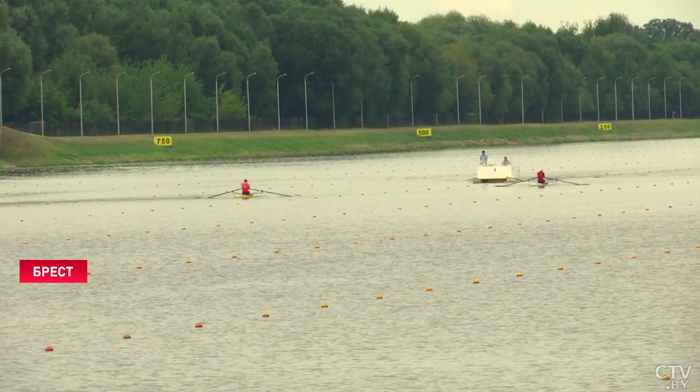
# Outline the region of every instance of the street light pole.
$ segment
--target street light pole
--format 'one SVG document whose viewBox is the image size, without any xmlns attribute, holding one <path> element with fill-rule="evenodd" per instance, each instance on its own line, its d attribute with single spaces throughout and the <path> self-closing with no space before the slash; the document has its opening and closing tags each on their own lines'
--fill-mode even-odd
<svg viewBox="0 0 700 392">
<path fill-rule="evenodd" d="M 461 125 L 460 114 L 459 94 L 459 80 L 465 77 L 465 75 L 461 75 L 461 76 L 457 78 L 455 83 L 456 89 L 456 99 L 457 111 L 457 115 L 458 125 Z"/>
<path fill-rule="evenodd" d="M 332 85 L 332 106 L 333 114 L 332 112 L 333 118 L 333 129 L 336 129 L 336 124 L 335 107 L 334 88 L 334 82 L 333 79 L 331 83 Z"/>
<path fill-rule="evenodd" d="M 631 97 L 632 103 L 631 101 L 632 111 L 632 119 L 634 122 L 635 118 L 635 114 L 634 97 L 634 80 L 638 79 L 640 77 L 634 77 L 631 82 Z"/>
<path fill-rule="evenodd" d="M 157 71 L 150 76 L 150 114 L 151 130 L 151 134 L 154 134 L 154 127 L 153 108 L 153 85 L 152 81 L 154 76 L 160 73 L 160 71 Z"/>
<path fill-rule="evenodd" d="M 670 75 L 669 77 L 664 78 L 664 118 L 667 119 L 667 107 L 666 90 L 666 80 L 671 79 Z"/>
<path fill-rule="evenodd" d="M 578 96 L 580 120 L 581 123 L 582 121 L 582 110 L 581 95 L 581 91 L 579 86 Z M 585 77 L 583 78 L 584 82 L 588 79 Z"/>
<path fill-rule="evenodd" d="M 683 77 L 679 79 L 679 118 L 682 119 L 683 112 L 682 111 L 682 87 L 681 82 L 687 78 L 685 77 Z"/>
<path fill-rule="evenodd" d="M 414 117 L 414 112 L 413 93 L 413 79 L 418 77 L 421 75 L 417 74 L 410 79 L 410 88 L 411 108 L 411 114 L 412 126 L 415 126 Z"/>
<path fill-rule="evenodd" d="M 247 106 L 248 126 L 248 130 L 250 133 L 251 129 L 251 125 L 250 104 L 249 83 L 249 78 L 257 74 L 255 73 L 251 73 L 253 74 L 248 75 L 246 79 L 246 86 Z"/>
<path fill-rule="evenodd" d="M 11 68 L 10 69 L 9 67 L 0 72 L 0 127 L 2 127 L 3 123 L 3 115 L 2 96 L 2 74 L 5 72 L 10 70 Z"/>
<path fill-rule="evenodd" d="M 487 76 L 485 75 L 481 75 L 478 79 L 477 84 L 478 82 L 478 93 L 479 113 L 479 123 L 482 124 L 482 111 L 481 96 L 480 83 L 481 79 L 485 78 Z"/>
<path fill-rule="evenodd" d="M 617 95 L 617 87 L 616 89 L 617 84 L 617 80 L 621 79 L 623 77 L 619 76 L 621 77 L 617 77 L 614 81 L 614 87 L 615 105 L 615 121 L 618 121 L 618 107 L 617 102 L 618 104 Z"/>
<path fill-rule="evenodd" d="M 599 81 L 605 79 L 605 77 L 600 77 L 602 78 L 597 79 L 596 84 L 596 92 L 597 110 L 597 116 L 599 122 L 600 120 L 600 114 L 599 95 Z"/>
<path fill-rule="evenodd" d="M 308 110 L 307 89 L 307 77 L 312 75 L 316 72 L 310 72 L 304 76 L 304 93 L 305 113 L 305 127 L 307 131 L 308 129 Z"/>
<path fill-rule="evenodd" d="M 219 106 L 218 85 L 218 78 L 226 74 L 226 72 L 221 72 L 223 73 L 218 74 L 215 79 L 215 91 L 216 111 L 216 128 L 217 132 L 220 132 L 219 113 Z"/>
<path fill-rule="evenodd" d="M 82 98 L 82 77 L 85 75 L 90 73 L 90 71 L 87 71 L 79 76 L 79 97 L 80 103 L 79 101 L 80 111 L 80 128 L 81 136 L 84 136 L 83 125 L 83 119 Z"/>
<path fill-rule="evenodd" d="M 362 98 L 360 103 L 361 109 L 361 128 L 364 128 L 364 117 L 363 106 L 363 102 Z"/>
<path fill-rule="evenodd" d="M 41 135 L 43 136 L 45 135 L 44 130 L 44 108 L 43 87 L 43 75 L 52 71 L 51 70 L 50 68 L 49 70 L 45 71 L 40 74 L 40 81 L 41 109 L 40 108 L 41 115 L 40 113 L 41 119 Z"/>
<path fill-rule="evenodd" d="M 122 72 L 118 74 L 117 74 L 115 82 L 116 105 L 116 110 L 117 130 L 117 134 L 120 135 L 120 117 L 119 96 L 119 76 L 125 73 L 126 72 Z"/>
<path fill-rule="evenodd" d="M 523 125 L 525 123 L 524 118 L 524 96 L 523 83 L 524 79 L 528 78 L 531 76 L 529 75 L 524 76 L 526 77 L 521 78 L 521 85 L 520 83 L 521 91 L 521 113 L 522 121 Z"/>
<path fill-rule="evenodd" d="M 655 79 L 655 77 L 651 77 L 653 78 L 648 79 L 647 87 L 648 99 L 648 115 L 650 121 L 652 118 L 651 112 L 650 93 L 650 82 Z"/>
<path fill-rule="evenodd" d="M 279 84 L 279 79 L 287 75 L 286 72 L 285 74 L 279 75 L 276 80 L 277 92 L 277 114 L 278 126 L 278 130 L 281 130 L 281 126 L 280 107 L 280 103 Z"/>
<path fill-rule="evenodd" d="M 187 134 L 188 127 L 187 114 L 187 96 L 186 81 L 187 77 L 194 74 L 194 72 L 190 72 L 183 77 L 183 95 L 184 117 L 184 133 Z"/>
</svg>

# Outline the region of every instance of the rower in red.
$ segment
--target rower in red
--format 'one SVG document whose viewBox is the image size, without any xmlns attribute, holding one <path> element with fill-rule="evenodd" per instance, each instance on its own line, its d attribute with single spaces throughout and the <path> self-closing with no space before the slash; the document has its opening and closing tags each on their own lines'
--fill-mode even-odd
<svg viewBox="0 0 700 392">
<path fill-rule="evenodd" d="M 250 195 L 250 186 L 246 178 L 244 181 L 241 185 L 241 191 L 243 195 Z"/>
<path fill-rule="evenodd" d="M 538 183 L 543 184 L 545 183 L 545 174 L 542 168 L 541 167 L 539 171 L 537 174 L 537 179 Z"/>
</svg>

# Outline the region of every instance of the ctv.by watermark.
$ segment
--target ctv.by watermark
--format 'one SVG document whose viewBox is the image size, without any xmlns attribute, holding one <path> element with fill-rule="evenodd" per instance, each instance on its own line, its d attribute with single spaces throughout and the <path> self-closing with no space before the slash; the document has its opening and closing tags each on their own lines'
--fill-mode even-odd
<svg viewBox="0 0 700 392">
<path fill-rule="evenodd" d="M 688 364 L 687 369 L 680 365 L 660 365 L 655 368 L 655 376 L 659 379 L 670 382 L 665 387 L 666 390 L 685 390 L 688 384 L 688 380 L 692 366 Z M 678 374 L 682 377 L 680 379 L 675 376 Z M 670 375 L 666 372 L 670 371 Z"/>
</svg>

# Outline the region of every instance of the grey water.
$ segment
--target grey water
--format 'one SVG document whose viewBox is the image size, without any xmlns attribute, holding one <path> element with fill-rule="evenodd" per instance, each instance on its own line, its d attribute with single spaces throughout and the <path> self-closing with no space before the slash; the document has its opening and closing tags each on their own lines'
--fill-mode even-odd
<svg viewBox="0 0 700 392">
<path fill-rule="evenodd" d="M 111 167 L 0 175 L 0 390 L 5 391 L 468 391 L 660 391 L 670 384 L 655 377 L 657 365 L 700 365 L 700 247 L 700 139 L 581 144 L 487 149 L 491 163 L 498 164 L 506 155 L 526 178 L 542 166 L 553 181 L 545 189 L 521 184 L 506 187 L 472 182 L 482 149 L 236 164 L 232 163 Z M 87 259 L 91 273 L 88 284 L 19 284 L 18 261 L 22 259 Z M 213 195 L 237 188 L 245 177 L 264 196 L 245 200 Z M 700 391 L 699 370 L 691 373 L 687 390 Z"/>
</svg>

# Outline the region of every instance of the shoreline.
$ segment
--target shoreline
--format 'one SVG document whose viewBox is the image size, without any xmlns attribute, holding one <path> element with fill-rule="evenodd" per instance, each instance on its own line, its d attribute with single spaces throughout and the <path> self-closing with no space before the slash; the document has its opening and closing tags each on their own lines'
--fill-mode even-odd
<svg viewBox="0 0 700 392">
<path fill-rule="evenodd" d="M 8 172 L 105 167 L 181 164 L 252 163 L 290 159 L 348 157 L 363 155 L 482 148 L 551 145 L 578 143 L 682 139 L 687 138 L 700 138 L 700 120 L 639 120 L 613 123 L 613 130 L 599 131 L 597 123 L 582 123 L 444 126 L 432 127 L 432 137 L 417 137 L 416 128 L 291 131 L 258 131 L 250 133 L 208 133 L 167 135 L 173 137 L 173 147 L 154 146 L 154 137 L 166 135 L 136 135 L 85 137 L 43 137 L 3 128 L 0 155 L 0 172 Z"/>
</svg>

